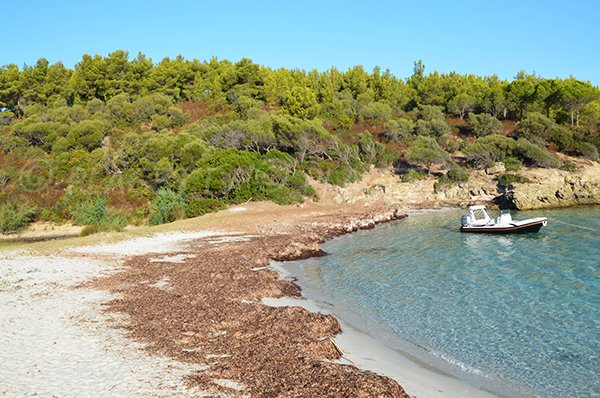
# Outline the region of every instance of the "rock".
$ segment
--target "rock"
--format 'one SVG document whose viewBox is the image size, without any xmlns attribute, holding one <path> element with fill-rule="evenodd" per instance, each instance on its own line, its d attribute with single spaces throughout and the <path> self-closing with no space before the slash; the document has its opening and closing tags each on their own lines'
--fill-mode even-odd
<svg viewBox="0 0 600 398">
<path fill-rule="evenodd" d="M 504 194 L 503 200 L 504 206 L 521 210 L 548 208 L 567 207 L 577 205 L 585 205 L 600 204 L 600 174 L 596 174 L 576 175 L 561 171 L 547 176 L 536 182 L 524 184 L 516 184 Z"/>
<path fill-rule="evenodd" d="M 496 162 L 493 166 L 486 168 L 485 172 L 489 175 L 493 175 L 503 173 L 507 170 L 506 169 L 504 163 L 500 162 Z"/>
</svg>

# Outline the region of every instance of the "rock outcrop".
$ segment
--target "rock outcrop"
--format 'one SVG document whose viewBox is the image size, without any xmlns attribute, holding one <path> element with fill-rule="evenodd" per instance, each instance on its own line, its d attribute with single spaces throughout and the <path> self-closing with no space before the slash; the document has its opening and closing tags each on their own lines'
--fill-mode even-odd
<svg viewBox="0 0 600 398">
<path fill-rule="evenodd" d="M 516 184 L 510 187 L 500 199 L 500 206 L 521 210 L 566 207 L 577 205 L 591 205 L 600 204 L 600 168 L 596 165 L 585 169 L 583 173 L 571 173 L 557 170 L 547 171 L 533 182 L 524 184 Z"/>
</svg>

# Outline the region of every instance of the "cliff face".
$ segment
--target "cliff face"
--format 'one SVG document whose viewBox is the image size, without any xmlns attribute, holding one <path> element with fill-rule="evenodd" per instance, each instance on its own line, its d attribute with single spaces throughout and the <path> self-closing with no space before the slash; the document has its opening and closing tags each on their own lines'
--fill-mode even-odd
<svg viewBox="0 0 600 398">
<path fill-rule="evenodd" d="M 552 169 L 521 168 L 517 173 L 529 179 L 529 183 L 515 184 L 502 193 L 497 184 L 496 177 L 504 172 L 503 168 L 471 171 L 469 182 L 449 184 L 434 188 L 435 180 L 431 177 L 425 180 L 403 183 L 392 170 L 382 170 L 374 169 L 367 173 L 362 180 L 342 188 L 311 181 L 322 203 L 340 204 L 345 203 L 381 203 L 390 207 L 415 208 L 433 208 L 445 206 L 458 206 L 462 207 L 474 204 L 497 205 L 502 208 L 508 208 L 521 210 L 565 207 L 580 205 L 600 204 L 600 163 L 578 162 L 579 169 L 574 172 Z"/>
<path fill-rule="evenodd" d="M 564 207 L 579 205 L 585 205 L 600 204 L 600 166 L 596 164 L 585 168 L 578 172 L 573 173 L 557 170 L 549 170 L 539 171 L 533 182 L 525 184 L 517 184 L 506 191 L 503 197 L 499 198 L 502 207 L 507 207 L 521 210 Z"/>
</svg>

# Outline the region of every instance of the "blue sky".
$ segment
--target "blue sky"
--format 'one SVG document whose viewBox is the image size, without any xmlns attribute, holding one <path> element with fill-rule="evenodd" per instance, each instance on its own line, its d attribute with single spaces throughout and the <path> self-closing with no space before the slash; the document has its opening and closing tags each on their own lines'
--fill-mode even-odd
<svg viewBox="0 0 600 398">
<path fill-rule="evenodd" d="M 302 1 L 126 1 L 35 1 L 21 3 L 1 18 L 3 35 L 0 63 L 33 64 L 41 56 L 52 62 L 60 60 L 71 68 L 84 53 L 105 55 L 117 49 L 125 49 L 134 57 L 140 50 L 156 62 L 166 56 L 182 55 L 187 58 L 208 59 L 213 56 L 234 61 L 246 56 L 258 63 L 275 68 L 281 67 L 324 70 L 334 66 L 344 70 L 359 63 L 369 70 L 378 65 L 399 77 L 407 77 L 412 73 L 413 61 L 423 59 L 427 71 L 470 73 L 481 75 L 495 74 L 510 80 L 520 69 L 547 77 L 576 77 L 600 85 L 600 35 L 597 24 L 600 19 L 600 1 L 484 1 Z"/>
</svg>

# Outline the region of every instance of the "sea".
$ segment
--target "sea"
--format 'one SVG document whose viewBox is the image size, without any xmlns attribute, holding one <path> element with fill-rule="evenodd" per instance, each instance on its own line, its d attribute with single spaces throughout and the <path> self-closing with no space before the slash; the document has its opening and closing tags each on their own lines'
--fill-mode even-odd
<svg viewBox="0 0 600 398">
<path fill-rule="evenodd" d="M 556 210 L 513 212 L 513 219 L 517 220 L 540 216 L 549 217 L 548 225 L 537 234 L 511 235 L 466 234 L 459 232 L 460 217 L 464 210 L 450 209 L 412 213 L 408 218 L 336 238 L 322 245 L 326 256 L 287 263 L 283 267 L 295 277 L 305 293 L 351 326 L 369 334 L 396 350 L 464 381 L 504 397 L 600 397 L 600 205 Z"/>
</svg>

